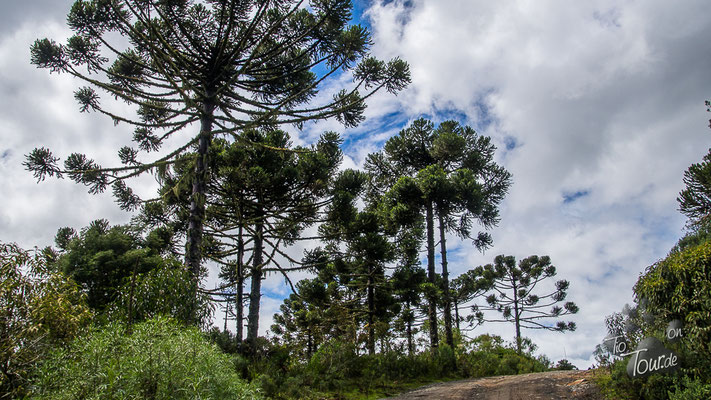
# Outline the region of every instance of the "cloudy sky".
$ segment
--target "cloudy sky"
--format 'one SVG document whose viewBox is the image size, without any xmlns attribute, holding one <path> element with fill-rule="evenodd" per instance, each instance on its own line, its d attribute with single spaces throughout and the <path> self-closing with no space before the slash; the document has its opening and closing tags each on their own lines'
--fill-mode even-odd
<svg viewBox="0 0 711 400">
<path fill-rule="evenodd" d="M 581 306 L 576 333 L 526 332 L 553 361 L 566 357 L 581 368 L 591 365 L 594 346 L 604 336 L 604 317 L 632 301 L 632 286 L 643 269 L 663 257 L 682 234 L 685 220 L 676 210 L 684 170 L 707 153 L 711 137 L 703 100 L 711 98 L 711 22 L 706 1 L 669 1 L 599 0 L 584 2 L 550 1 L 398 0 L 393 1 L 356 1 L 357 20 L 371 28 L 374 42 L 373 53 L 382 60 L 400 56 L 411 65 L 413 84 L 397 96 L 380 94 L 369 101 L 368 119 L 356 129 L 345 130 L 332 121 L 308 127 L 295 141 L 308 143 L 325 129 L 335 129 L 345 136 L 346 167 L 361 167 L 366 156 L 418 116 L 439 122 L 453 118 L 491 137 L 498 147 L 497 158 L 513 175 L 515 181 L 503 205 L 501 223 L 492 233 L 496 245 L 482 255 L 467 242 L 450 238 L 453 275 L 492 261 L 498 253 L 522 258 L 532 254 L 550 255 L 561 279 L 571 281 L 570 298 Z M 109 195 L 90 196 L 84 188 L 67 180 L 48 180 L 39 184 L 20 165 L 31 148 L 46 146 L 62 157 L 72 152 L 86 152 L 98 160 L 115 160 L 116 149 L 130 141 L 130 129 L 94 115 L 80 114 L 71 94 L 79 83 L 35 68 L 29 64 L 29 47 L 36 38 L 48 37 L 60 40 L 70 35 L 64 22 L 71 0 L 3 0 L 0 6 L 0 189 L 0 240 L 28 247 L 50 245 L 59 226 L 82 227 L 97 218 L 107 218 L 114 224 L 127 222 L 131 216 L 119 210 Z M 264 332 L 287 289 L 276 276 L 267 282 L 262 317 Z M 489 324 L 471 334 L 494 332 L 512 339 L 512 326 Z M 150 189 L 150 177 L 138 184 Z"/>
</svg>

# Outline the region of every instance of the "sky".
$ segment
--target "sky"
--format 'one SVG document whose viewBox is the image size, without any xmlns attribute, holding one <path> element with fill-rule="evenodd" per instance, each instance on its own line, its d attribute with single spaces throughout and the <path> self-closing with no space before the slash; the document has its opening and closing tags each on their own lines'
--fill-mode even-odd
<svg viewBox="0 0 711 400">
<path fill-rule="evenodd" d="M 633 301 L 632 287 L 646 267 L 661 259 L 684 233 L 685 218 L 677 211 L 684 170 L 707 154 L 711 136 L 704 100 L 711 99 L 711 22 L 706 1 L 616 0 L 569 1 L 359 0 L 356 5 L 356 19 L 370 28 L 373 36 L 372 54 L 381 59 L 402 58 L 410 64 L 413 84 L 396 96 L 381 92 L 369 100 L 366 120 L 356 129 L 345 129 L 334 121 L 319 122 L 294 133 L 295 143 L 312 143 L 323 130 L 335 130 L 344 136 L 344 168 L 361 168 L 368 153 L 379 150 L 385 141 L 416 118 L 425 117 L 437 123 L 453 118 L 492 138 L 497 147 L 496 160 L 513 174 L 513 184 L 501 207 L 501 223 L 491 231 L 495 245 L 482 254 L 467 241 L 448 237 L 452 277 L 492 261 L 497 254 L 514 255 L 518 260 L 533 254 L 550 256 L 560 279 L 570 280 L 569 299 L 579 304 L 580 313 L 570 318 L 578 327 L 574 333 L 524 331 L 552 361 L 566 358 L 583 369 L 595 362 L 591 353 L 605 335 L 603 318 Z M 107 218 L 112 224 L 127 223 L 131 215 L 120 210 L 108 193 L 92 197 L 83 187 L 68 180 L 49 179 L 39 184 L 20 164 L 34 147 L 48 147 L 63 158 L 71 152 L 85 152 L 97 160 L 110 163 L 119 147 L 130 143 L 131 129 L 91 114 L 80 114 L 72 93 L 80 83 L 29 65 L 29 48 L 34 39 L 48 37 L 60 41 L 69 35 L 65 20 L 71 0 L 2 0 L 0 10 L 0 241 L 17 243 L 26 248 L 51 245 L 57 229 L 66 225 L 80 229 L 96 218 Z M 280 277 L 270 277 L 266 282 L 260 322 L 264 334 L 288 289 Z M 511 324 L 486 324 L 468 334 L 495 333 L 509 340 L 514 337 Z M 156 185 L 148 176 L 134 184 L 148 197 Z M 323 90 L 326 94 L 347 83 L 346 75 Z"/>
</svg>

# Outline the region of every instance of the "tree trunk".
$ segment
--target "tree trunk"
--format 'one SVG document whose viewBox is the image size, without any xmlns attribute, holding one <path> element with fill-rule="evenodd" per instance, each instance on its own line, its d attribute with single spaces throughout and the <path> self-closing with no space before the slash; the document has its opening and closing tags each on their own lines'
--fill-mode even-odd
<svg viewBox="0 0 711 400">
<path fill-rule="evenodd" d="M 427 201 L 426 208 L 427 249 L 428 277 L 429 282 L 434 285 L 436 281 L 435 269 L 434 226 L 433 228 L 434 220 L 433 205 L 431 201 Z M 431 349 L 433 352 L 437 349 L 439 342 L 437 320 L 436 294 L 433 293 L 428 296 L 428 313 L 430 329 L 429 333 L 430 339 Z"/>
<path fill-rule="evenodd" d="M 199 277 L 202 254 L 201 244 L 202 245 L 203 222 L 205 214 L 206 187 L 208 158 L 208 152 L 212 134 L 213 114 L 215 106 L 209 100 L 203 104 L 200 130 L 198 142 L 197 155 L 192 186 L 192 192 L 190 202 L 190 209 L 188 229 L 187 234 L 185 262 L 194 279 L 197 281 Z"/>
<path fill-rule="evenodd" d="M 368 268 L 367 294 L 368 320 L 368 341 L 367 345 L 369 354 L 372 355 L 375 353 L 375 338 L 374 315 L 374 284 L 373 269 L 372 264 L 369 263 Z"/>
<path fill-rule="evenodd" d="M 452 317 L 450 296 L 449 289 L 449 278 L 447 260 L 445 229 L 444 223 L 442 215 L 439 215 L 440 250 L 441 252 L 442 278 L 443 291 L 445 304 L 444 309 L 444 318 L 446 342 L 451 348 L 454 348 L 454 343 L 452 329 Z"/>
<path fill-rule="evenodd" d="M 458 302 L 455 297 L 454 302 L 454 308 L 455 314 L 456 328 L 459 332 L 460 329 L 460 319 L 458 309 Z"/>
<path fill-rule="evenodd" d="M 185 263 L 192 276 L 193 291 L 197 300 L 202 255 L 202 244 L 203 224 L 205 213 L 207 171 L 208 161 L 208 152 L 212 135 L 213 112 L 216 106 L 210 101 L 206 101 L 203 105 L 197 155 L 193 180 L 190 204 L 190 211 L 186 242 Z M 198 321 L 198 312 L 197 301 L 193 304 L 192 317 L 197 324 Z M 208 99 L 212 92 L 208 88 Z"/>
<path fill-rule="evenodd" d="M 516 339 L 517 353 L 521 355 L 521 338 L 520 331 L 519 312 L 518 297 L 517 290 L 517 286 L 515 280 L 513 282 L 513 293 L 514 299 L 513 303 L 514 307 L 514 315 L 516 334 Z"/>
<path fill-rule="evenodd" d="M 238 343 L 241 343 L 243 339 L 243 333 L 244 327 L 243 323 L 244 318 L 243 311 L 244 313 L 243 303 L 245 274 L 244 273 L 244 250 L 243 231 L 243 227 L 239 226 L 238 243 L 237 268 L 237 279 L 235 312 L 236 316 L 236 339 Z"/>
<path fill-rule="evenodd" d="M 261 293 L 261 287 L 263 255 L 263 222 L 259 219 L 255 226 L 253 264 L 251 282 L 251 289 L 249 311 L 248 316 L 247 341 L 250 346 L 251 351 L 256 351 L 256 340 L 258 336 L 259 328 L 259 316 Z"/>
<path fill-rule="evenodd" d="M 412 356 L 414 352 L 413 339 L 412 326 L 411 309 L 409 300 L 406 305 L 407 320 L 406 323 L 406 329 L 408 348 L 408 356 Z"/>
</svg>

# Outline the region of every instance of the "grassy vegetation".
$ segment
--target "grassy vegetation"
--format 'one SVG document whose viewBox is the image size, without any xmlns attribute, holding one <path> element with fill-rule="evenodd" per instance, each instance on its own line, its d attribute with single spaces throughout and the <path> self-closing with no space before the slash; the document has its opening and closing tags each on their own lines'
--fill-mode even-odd
<svg viewBox="0 0 711 400">
<path fill-rule="evenodd" d="M 237 354 L 234 355 L 234 363 L 241 375 L 261 388 L 266 397 L 276 399 L 366 399 L 388 397 L 430 383 L 469 378 L 546 371 L 551 363 L 544 357 L 535 357 L 530 352 L 518 354 L 513 344 L 505 344 L 499 336 L 482 335 L 466 346 L 462 345 L 455 350 L 445 345 L 440 346 L 437 351 L 408 355 L 392 351 L 372 355 L 358 354 L 355 345 L 336 341 L 330 341 L 322 345 L 309 360 L 299 359 L 284 346 L 271 345 L 265 342 L 254 361 Z"/>
</svg>

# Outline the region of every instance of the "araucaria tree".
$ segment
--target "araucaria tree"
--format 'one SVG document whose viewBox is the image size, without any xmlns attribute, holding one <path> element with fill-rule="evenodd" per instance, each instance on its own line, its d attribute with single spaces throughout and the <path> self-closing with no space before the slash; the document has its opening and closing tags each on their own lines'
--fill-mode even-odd
<svg viewBox="0 0 711 400">
<path fill-rule="evenodd" d="M 75 153 L 68 156 L 61 167 L 49 148 L 37 148 L 28 155 L 25 164 L 39 181 L 48 176 L 66 176 L 89 187 L 91 193 L 103 192 L 110 184 L 122 208 L 135 210 L 142 202 L 124 181 L 147 171 L 160 171 L 184 154 L 192 152 L 195 159 L 193 175 L 185 261 L 197 283 L 200 269 L 210 143 L 216 137 L 235 138 L 239 132 L 251 126 L 290 124 L 300 126 L 308 121 L 335 117 L 346 126 L 354 126 L 362 120 L 366 99 L 381 88 L 395 94 L 410 82 L 408 64 L 398 59 L 386 63 L 367 55 L 371 42 L 369 32 L 361 26 L 351 24 L 351 0 L 206 0 L 76 0 L 66 20 L 75 34 L 63 45 L 49 39 L 36 40 L 31 49 L 31 63 L 54 72 L 70 74 L 87 84 L 74 92 L 82 112 L 95 111 L 134 128 L 133 137 L 136 147 L 122 147 L 118 154 L 123 166 L 106 169 L 84 154 Z M 341 72 L 351 73 L 354 80 L 352 87 L 342 90 L 326 101 L 317 96 L 319 86 L 330 77 Z M 101 101 L 112 99 L 134 105 L 137 113 L 122 114 Z M 141 154 L 158 151 L 168 138 L 177 145 L 152 158 Z"/>
<path fill-rule="evenodd" d="M 477 275 L 488 282 L 493 293 L 486 298 L 488 306 L 472 306 L 480 322 L 515 322 L 517 350 L 521 353 L 521 328 L 536 329 L 543 329 L 562 332 L 575 330 L 576 326 L 574 322 L 557 321 L 554 325 L 545 320 L 556 319 L 565 315 L 578 313 L 579 308 L 574 302 L 565 302 L 562 306 L 558 305 L 566 298 L 569 282 L 565 280 L 560 280 L 555 283 L 555 291 L 542 295 L 535 294 L 534 290 L 538 283 L 556 275 L 556 268 L 552 265 L 549 256 L 531 256 L 520 261 L 517 267 L 515 257 L 500 255 L 495 258 L 494 263 L 474 270 Z M 485 319 L 483 311 L 494 310 L 502 313 L 503 320 L 495 319 Z"/>
</svg>

